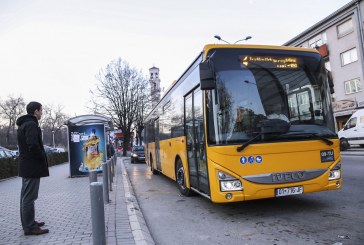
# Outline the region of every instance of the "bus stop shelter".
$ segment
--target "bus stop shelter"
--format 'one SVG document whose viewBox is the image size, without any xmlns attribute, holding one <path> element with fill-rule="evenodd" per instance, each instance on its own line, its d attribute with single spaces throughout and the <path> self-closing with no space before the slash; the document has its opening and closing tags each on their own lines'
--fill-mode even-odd
<svg viewBox="0 0 364 245">
<path fill-rule="evenodd" d="M 107 161 L 107 146 L 108 132 L 114 129 L 111 119 L 101 115 L 82 115 L 71 118 L 65 122 L 68 130 L 68 150 L 70 166 L 70 177 L 86 175 L 91 170 L 102 171 L 102 163 Z"/>
</svg>

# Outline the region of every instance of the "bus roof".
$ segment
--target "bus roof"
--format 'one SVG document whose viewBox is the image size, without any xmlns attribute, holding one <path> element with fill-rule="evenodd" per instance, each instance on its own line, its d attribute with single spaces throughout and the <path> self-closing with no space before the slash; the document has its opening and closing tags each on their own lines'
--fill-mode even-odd
<svg viewBox="0 0 364 245">
<path fill-rule="evenodd" d="M 250 49 L 263 49 L 282 50 L 289 50 L 296 51 L 311 52 L 318 53 L 318 51 L 314 49 L 309 48 L 295 47 L 282 46 L 264 45 L 255 45 L 237 44 L 208 44 L 204 46 L 203 51 L 204 55 L 203 60 L 207 59 L 206 58 L 207 53 L 212 49 L 227 49 L 231 48 Z"/>
<path fill-rule="evenodd" d="M 318 51 L 314 49 L 309 48 L 295 47 L 284 46 L 264 45 L 256 45 L 236 44 L 206 44 L 203 49 L 202 54 L 203 52 L 203 60 L 207 59 L 206 58 L 207 53 L 212 49 L 220 49 L 235 48 L 256 49 L 265 49 L 284 50 L 301 51 L 318 53 Z M 197 57 L 191 64 L 178 79 L 173 81 L 166 90 L 161 99 L 161 101 L 165 94 L 166 95 L 183 76 L 190 68 L 196 61 L 200 56 L 201 54 L 200 52 Z"/>
</svg>

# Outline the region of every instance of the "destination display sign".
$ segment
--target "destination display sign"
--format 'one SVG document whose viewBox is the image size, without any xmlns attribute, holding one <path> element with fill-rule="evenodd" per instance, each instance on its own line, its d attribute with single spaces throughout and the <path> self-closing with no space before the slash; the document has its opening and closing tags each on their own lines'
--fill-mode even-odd
<svg viewBox="0 0 364 245">
<path fill-rule="evenodd" d="M 247 67 L 252 66 L 260 66 L 266 68 L 287 69 L 297 69 L 299 68 L 298 59 L 295 57 L 283 57 L 265 56 L 261 56 L 247 55 L 249 56 L 244 56 L 241 60 L 242 64 Z"/>
</svg>

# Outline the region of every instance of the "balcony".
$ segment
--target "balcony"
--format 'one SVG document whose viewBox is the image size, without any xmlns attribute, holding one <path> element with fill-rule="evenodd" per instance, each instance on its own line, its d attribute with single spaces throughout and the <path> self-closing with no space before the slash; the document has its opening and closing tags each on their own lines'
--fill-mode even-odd
<svg viewBox="0 0 364 245">
<path fill-rule="evenodd" d="M 327 44 L 324 44 L 318 47 L 316 47 L 316 49 L 320 54 L 322 57 L 325 57 L 329 55 L 328 47 Z"/>
</svg>

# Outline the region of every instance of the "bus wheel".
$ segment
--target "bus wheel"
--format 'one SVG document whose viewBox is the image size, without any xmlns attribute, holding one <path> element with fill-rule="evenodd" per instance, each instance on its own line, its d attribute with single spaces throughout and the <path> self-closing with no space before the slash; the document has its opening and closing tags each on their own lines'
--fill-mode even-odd
<svg viewBox="0 0 364 245">
<path fill-rule="evenodd" d="M 158 175 L 160 173 L 158 171 L 154 169 L 153 163 L 153 159 L 151 154 L 150 157 L 150 167 L 151 171 L 154 175 Z"/>
<path fill-rule="evenodd" d="M 179 159 L 177 160 L 176 169 L 176 180 L 178 188 L 182 195 L 186 196 L 190 196 L 192 193 L 192 191 L 188 188 L 186 186 L 186 177 L 184 168 L 181 160 Z"/>
</svg>

